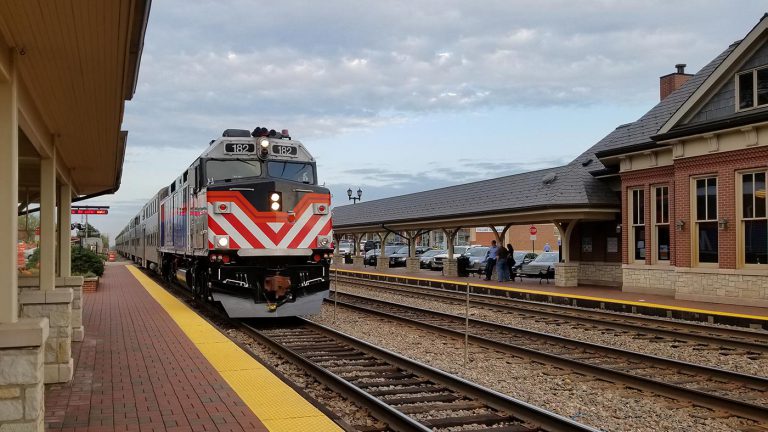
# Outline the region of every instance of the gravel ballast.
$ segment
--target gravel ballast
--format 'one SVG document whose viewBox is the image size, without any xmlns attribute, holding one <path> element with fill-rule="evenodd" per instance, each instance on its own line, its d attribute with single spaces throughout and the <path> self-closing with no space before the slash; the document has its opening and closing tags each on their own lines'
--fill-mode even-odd
<svg viewBox="0 0 768 432">
<path fill-rule="evenodd" d="M 470 306 L 469 314 L 471 318 L 552 334 L 576 340 L 689 362 L 751 375 L 768 377 L 768 359 L 741 354 L 725 355 L 727 352 L 676 343 L 669 340 L 658 340 L 638 339 L 629 335 L 621 336 L 582 326 L 560 325 L 532 320 L 513 313 L 506 313 Z M 415 296 L 404 297 L 387 291 L 370 288 L 353 287 L 347 284 L 340 284 L 339 293 L 348 293 L 386 301 L 458 315 L 464 315 L 465 307 Z"/>
<path fill-rule="evenodd" d="M 753 422 L 733 417 L 712 419 L 712 410 L 688 407 L 666 398 L 628 389 L 603 381 L 597 381 L 578 375 L 553 373 L 552 368 L 516 358 L 506 354 L 470 345 L 468 367 L 463 366 L 464 354 L 462 341 L 365 314 L 338 308 L 333 321 L 333 306 L 325 305 L 321 315 L 311 317 L 314 321 L 386 348 L 522 400 L 595 427 L 611 431 L 736 431 Z"/>
</svg>

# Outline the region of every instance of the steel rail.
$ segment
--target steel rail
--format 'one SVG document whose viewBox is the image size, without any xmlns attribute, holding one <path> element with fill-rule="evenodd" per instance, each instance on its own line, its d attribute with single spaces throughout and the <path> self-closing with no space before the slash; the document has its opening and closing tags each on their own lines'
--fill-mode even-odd
<svg viewBox="0 0 768 432">
<path fill-rule="evenodd" d="M 672 398 L 688 400 L 697 405 L 714 410 L 725 410 L 735 415 L 761 422 L 768 422 L 768 407 L 681 386 L 660 380 L 641 376 L 542 351 L 469 333 L 469 339 L 476 344 L 505 352 L 511 352 L 520 356 L 536 360 L 563 368 L 624 384 L 628 386 L 649 391 Z M 611 348 L 552 335 L 474 319 L 469 319 L 472 327 L 483 326 L 497 333 L 515 333 L 561 345 L 625 358 L 630 361 L 716 378 L 725 382 L 737 383 L 766 392 L 768 388 L 768 379 L 669 359 L 615 348 Z M 448 328 L 445 323 L 430 323 L 372 308 L 339 300 L 338 305 L 364 312 L 398 320 L 419 327 L 426 328 L 439 333 L 463 339 L 466 334 L 461 330 Z M 457 328 L 463 328 L 465 317 L 429 310 L 348 294 L 341 294 L 361 302 L 425 314 L 455 323 Z"/>
<path fill-rule="evenodd" d="M 481 401 L 497 410 L 508 413 L 519 420 L 537 425 L 542 430 L 557 432 L 562 431 L 598 431 L 593 428 L 535 406 L 481 386 L 427 365 L 407 358 L 401 355 L 342 333 L 325 326 L 302 319 L 302 325 L 310 328 L 346 345 L 385 361 L 390 364 L 428 379 L 449 389 Z M 431 428 L 399 411 L 338 375 L 316 364 L 295 351 L 249 325 L 249 331 L 252 335 L 308 370 L 326 385 L 365 405 L 375 416 L 396 430 L 407 431 L 414 430 L 430 432 Z M 424 420 L 428 425 L 430 420 Z"/>
<path fill-rule="evenodd" d="M 686 340 L 691 342 L 722 346 L 762 354 L 768 354 L 768 333 L 723 327 L 717 327 L 650 317 L 574 307 L 570 306 L 536 302 L 472 293 L 470 303 L 476 306 L 497 308 L 522 314 L 538 316 L 570 321 L 618 330 L 631 331 L 646 334 L 652 334 L 676 340 Z M 340 275 L 340 279 L 344 278 L 351 283 L 410 295 L 436 298 L 458 304 L 465 302 L 465 294 L 429 287 L 380 281 L 373 281 Z M 418 288 L 418 292 L 414 292 L 412 288 Z"/>
</svg>

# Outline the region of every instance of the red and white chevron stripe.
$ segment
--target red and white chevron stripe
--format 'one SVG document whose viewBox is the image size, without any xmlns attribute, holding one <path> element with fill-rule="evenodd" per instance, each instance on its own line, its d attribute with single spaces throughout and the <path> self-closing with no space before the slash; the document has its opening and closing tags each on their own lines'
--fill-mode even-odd
<svg viewBox="0 0 768 432">
<path fill-rule="evenodd" d="M 207 196 L 208 216 L 208 234 L 209 248 L 214 249 L 214 236 L 227 234 L 230 238 L 230 249 L 295 249 L 319 247 L 316 237 L 331 235 L 332 229 L 331 216 L 329 211 L 324 214 L 315 214 L 315 204 L 324 204 L 327 209 L 330 205 L 330 196 L 323 194 L 305 194 L 294 209 L 294 220 L 285 212 L 258 212 L 238 191 L 210 191 Z M 213 206 L 218 202 L 229 202 L 229 213 L 217 214 Z"/>
</svg>

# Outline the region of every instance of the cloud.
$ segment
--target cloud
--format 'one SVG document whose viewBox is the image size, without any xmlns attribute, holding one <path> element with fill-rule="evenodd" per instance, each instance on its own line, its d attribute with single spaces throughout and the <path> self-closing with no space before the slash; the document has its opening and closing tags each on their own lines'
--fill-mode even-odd
<svg viewBox="0 0 768 432">
<path fill-rule="evenodd" d="M 671 71 L 674 63 L 684 60 L 697 69 L 750 27 L 741 25 L 735 33 L 724 24 L 735 21 L 755 23 L 763 6 L 758 2 L 746 2 L 738 9 L 728 2 L 706 3 L 706 8 L 685 3 L 592 1 L 588 2 L 482 1 L 478 4 L 456 1 L 403 1 L 351 3 L 345 1 L 307 2 L 291 1 L 258 5 L 249 1 L 183 2 L 179 0 L 154 3 L 144 52 L 137 102 L 129 111 L 128 122 L 143 125 L 136 139 L 143 145 L 182 146 L 229 127 L 254 127 L 258 123 L 291 128 L 306 138 L 341 134 L 358 129 L 372 129 L 416 115 L 507 107 L 579 106 L 603 103 L 630 103 L 657 97 L 655 77 Z"/>
</svg>

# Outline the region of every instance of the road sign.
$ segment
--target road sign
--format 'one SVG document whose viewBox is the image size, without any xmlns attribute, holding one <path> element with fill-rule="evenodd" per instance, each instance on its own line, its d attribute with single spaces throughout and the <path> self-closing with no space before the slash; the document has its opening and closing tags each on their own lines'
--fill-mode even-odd
<svg viewBox="0 0 768 432">
<path fill-rule="evenodd" d="M 537 238 L 538 237 L 534 234 L 533 234 L 531 235 L 530 236 L 530 240 L 535 241 Z"/>
<path fill-rule="evenodd" d="M 531 225 L 529 229 L 530 235 L 532 236 L 536 236 L 537 234 L 537 230 L 536 226 L 532 225 Z"/>
</svg>

